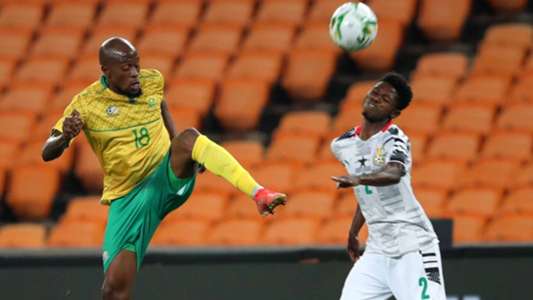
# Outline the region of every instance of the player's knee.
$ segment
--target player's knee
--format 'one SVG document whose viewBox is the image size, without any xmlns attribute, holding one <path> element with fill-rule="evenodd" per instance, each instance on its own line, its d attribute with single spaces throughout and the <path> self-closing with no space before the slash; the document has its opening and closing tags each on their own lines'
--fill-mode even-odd
<svg viewBox="0 0 533 300">
<path fill-rule="evenodd" d="M 103 298 L 105 300 L 113 300 L 128 299 L 129 291 L 129 286 L 128 279 L 123 276 L 111 274 L 107 274 L 102 288 Z"/>
<path fill-rule="evenodd" d="M 177 146 L 176 148 L 180 150 L 178 151 L 183 151 L 188 153 L 192 153 L 192 150 L 196 141 L 196 140 L 200 134 L 198 130 L 194 128 L 187 128 L 181 132 L 175 137 L 173 141 Z"/>
</svg>

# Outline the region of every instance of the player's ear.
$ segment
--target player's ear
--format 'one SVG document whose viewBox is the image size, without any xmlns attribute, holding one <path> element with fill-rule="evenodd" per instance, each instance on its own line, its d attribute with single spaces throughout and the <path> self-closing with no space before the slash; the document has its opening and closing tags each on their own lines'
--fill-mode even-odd
<svg viewBox="0 0 533 300">
<path fill-rule="evenodd" d="M 104 75 L 108 76 L 108 72 L 109 70 L 106 66 L 102 65 L 101 66 L 101 70 Z"/>
</svg>

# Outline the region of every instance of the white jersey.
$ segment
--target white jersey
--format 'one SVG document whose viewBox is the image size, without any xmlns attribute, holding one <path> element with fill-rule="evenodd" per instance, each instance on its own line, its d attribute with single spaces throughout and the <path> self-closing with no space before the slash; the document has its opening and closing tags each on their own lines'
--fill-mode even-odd
<svg viewBox="0 0 533 300">
<path fill-rule="evenodd" d="M 428 218 L 419 203 L 416 199 L 411 186 L 410 172 L 412 164 L 408 137 L 395 125 L 389 123 L 385 128 L 365 141 L 359 138 L 360 127 L 351 130 L 332 141 L 331 148 L 334 155 L 345 167 L 349 174 L 357 176 L 374 173 L 380 170 L 389 162 L 397 162 L 404 165 L 406 173 L 397 184 L 379 187 L 360 185 L 353 188 L 369 230 L 369 234 L 365 251 L 393 257 L 401 256 L 412 251 L 418 251 L 438 243 L 438 239 Z"/>
</svg>

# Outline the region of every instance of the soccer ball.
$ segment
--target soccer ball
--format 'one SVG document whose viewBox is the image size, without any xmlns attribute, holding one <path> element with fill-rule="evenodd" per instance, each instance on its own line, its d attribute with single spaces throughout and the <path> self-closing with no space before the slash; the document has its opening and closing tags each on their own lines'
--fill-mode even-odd
<svg viewBox="0 0 533 300">
<path fill-rule="evenodd" d="M 377 34 L 378 28 L 376 15 L 374 13 L 368 6 L 363 3 L 357 2 L 349 2 L 342 5 L 336 9 L 331 18 L 329 27 L 330 36 L 336 45 L 348 51 L 356 51 L 368 47 L 374 40 Z"/>
</svg>

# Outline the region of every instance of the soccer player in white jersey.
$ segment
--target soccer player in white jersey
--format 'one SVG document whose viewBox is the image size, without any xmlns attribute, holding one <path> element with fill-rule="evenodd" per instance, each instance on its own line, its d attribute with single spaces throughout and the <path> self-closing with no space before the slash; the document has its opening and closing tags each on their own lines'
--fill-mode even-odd
<svg viewBox="0 0 533 300">
<path fill-rule="evenodd" d="M 384 300 L 392 296 L 399 300 L 446 300 L 438 240 L 429 220 L 414 194 L 410 183 L 411 159 L 409 138 L 391 121 L 404 109 L 409 105 L 412 95 L 409 85 L 401 75 L 394 73 L 388 73 L 372 88 L 363 101 L 363 123 L 332 141 L 331 148 L 335 156 L 345 167 L 349 175 L 332 177 L 338 188 L 353 188 L 358 201 L 357 209 L 349 232 L 347 251 L 355 264 L 346 279 L 340 300 Z M 369 232 L 366 248 L 363 255 L 359 259 L 358 248 L 358 233 L 366 221 Z"/>
</svg>

